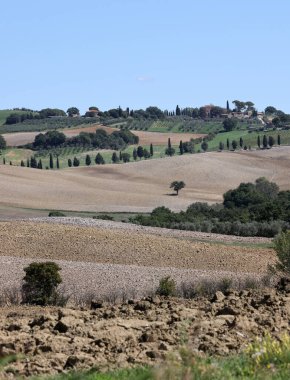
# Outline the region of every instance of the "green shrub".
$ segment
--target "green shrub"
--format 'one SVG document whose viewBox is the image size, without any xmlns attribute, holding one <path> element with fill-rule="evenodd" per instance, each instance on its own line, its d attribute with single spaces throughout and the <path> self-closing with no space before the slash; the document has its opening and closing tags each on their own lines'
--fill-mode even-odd
<svg viewBox="0 0 290 380">
<path fill-rule="evenodd" d="M 287 232 L 283 232 L 279 235 L 278 235 L 274 241 L 274 248 L 277 254 L 278 261 L 275 267 L 277 270 L 282 272 L 290 276 L 290 233 L 288 230 Z"/>
<path fill-rule="evenodd" d="M 49 212 L 48 216 L 51 217 L 63 217 L 67 216 L 63 213 L 59 211 L 53 211 Z"/>
<path fill-rule="evenodd" d="M 60 298 L 57 288 L 62 281 L 61 277 L 59 273 L 61 269 L 56 263 L 52 262 L 44 262 L 40 263 L 34 262 L 24 269 L 25 273 L 26 273 L 23 279 L 24 281 L 22 288 L 23 303 L 25 303 L 43 306 L 48 305 L 54 305 L 59 304 Z"/>
<path fill-rule="evenodd" d="M 155 293 L 161 296 L 167 296 L 167 297 L 176 295 L 176 282 L 169 276 L 163 278 L 159 281 L 159 285 Z"/>
</svg>

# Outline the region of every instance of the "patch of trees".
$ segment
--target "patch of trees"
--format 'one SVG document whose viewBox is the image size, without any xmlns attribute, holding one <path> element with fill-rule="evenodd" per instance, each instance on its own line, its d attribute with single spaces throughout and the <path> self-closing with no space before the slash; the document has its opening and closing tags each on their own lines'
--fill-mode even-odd
<svg viewBox="0 0 290 380">
<path fill-rule="evenodd" d="M 32 144 L 33 149 L 46 149 L 63 146 L 89 146 L 94 148 L 105 149 L 112 149 L 116 150 L 125 148 L 128 145 L 134 144 L 138 144 L 139 138 L 128 130 L 124 130 L 116 131 L 109 135 L 105 130 L 101 129 L 97 129 L 95 133 L 82 132 L 77 136 L 71 138 L 67 138 L 62 132 L 56 131 L 49 131 L 44 134 L 42 133 L 38 134 L 35 138 L 33 145 Z"/>
<path fill-rule="evenodd" d="M 285 230 L 290 228 L 290 191 L 280 191 L 277 185 L 262 177 L 256 180 L 255 183 L 242 183 L 235 189 L 227 191 L 224 195 L 224 200 L 222 204 L 209 205 L 205 203 L 196 202 L 189 206 L 187 210 L 176 213 L 164 207 L 159 207 L 153 210 L 149 216 L 139 215 L 134 218 L 130 219 L 132 222 L 143 225 L 186 230 L 209 232 L 242 236 L 261 236 L 272 237 Z"/>
<path fill-rule="evenodd" d="M 11 113 L 6 119 L 5 123 L 6 125 L 10 125 L 20 123 L 25 121 L 26 120 L 43 119 L 53 117 L 62 117 L 66 116 L 66 114 L 63 110 L 57 109 L 45 108 L 47 109 L 43 109 L 38 112 L 32 112 L 30 109 L 29 112 L 17 113 Z"/>
</svg>

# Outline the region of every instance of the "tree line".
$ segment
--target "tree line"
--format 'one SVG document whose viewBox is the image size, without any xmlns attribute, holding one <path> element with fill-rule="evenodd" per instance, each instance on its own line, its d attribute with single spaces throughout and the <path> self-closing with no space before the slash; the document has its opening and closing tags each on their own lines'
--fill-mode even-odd
<svg viewBox="0 0 290 380">
<path fill-rule="evenodd" d="M 176 213 L 165 207 L 159 207 L 153 210 L 149 216 L 139 215 L 129 220 L 137 224 L 175 229 L 200 231 L 234 235 L 243 236 L 261 236 L 272 237 L 282 231 L 285 231 L 290 228 L 290 191 L 280 191 L 278 185 L 262 177 L 257 179 L 254 183 L 242 183 L 235 189 L 227 191 L 223 196 L 224 200 L 222 204 L 209 205 L 206 203 L 195 202 L 186 209 L 188 210 Z"/>
</svg>

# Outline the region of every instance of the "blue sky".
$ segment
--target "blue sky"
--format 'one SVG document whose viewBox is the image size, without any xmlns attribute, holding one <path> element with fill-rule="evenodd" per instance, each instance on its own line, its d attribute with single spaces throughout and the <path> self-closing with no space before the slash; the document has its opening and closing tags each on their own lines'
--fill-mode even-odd
<svg viewBox="0 0 290 380">
<path fill-rule="evenodd" d="M 92 104 L 103 110 L 120 106 L 135 109 L 155 105 L 163 109 L 174 109 L 177 103 L 181 106 L 200 106 L 211 103 L 221 105 L 236 99 L 253 101 L 260 111 L 270 104 L 290 113 L 290 104 L 288 92 L 290 87 L 289 45 L 290 37 L 290 0 L 246 0 L 242 1 L 218 0 L 68 0 L 2 0 L 1 7 L 0 39 L 1 43 L 1 94 L 0 109 L 26 106 L 33 109 L 52 107 L 66 109 L 71 106 L 76 106 L 83 112 Z"/>
</svg>

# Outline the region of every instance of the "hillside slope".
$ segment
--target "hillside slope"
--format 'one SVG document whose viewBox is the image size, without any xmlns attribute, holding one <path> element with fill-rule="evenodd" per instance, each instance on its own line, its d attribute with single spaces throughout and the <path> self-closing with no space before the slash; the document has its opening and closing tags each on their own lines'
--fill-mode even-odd
<svg viewBox="0 0 290 380">
<path fill-rule="evenodd" d="M 128 211 L 147 212 L 158 206 L 164 205 L 174 210 L 184 209 L 190 204 L 197 201 L 210 202 L 221 202 L 224 191 L 237 186 L 240 182 L 253 181 L 259 177 L 264 176 L 278 184 L 281 189 L 290 189 L 290 180 L 288 175 L 290 167 L 290 147 L 280 147 L 265 151 L 239 152 L 215 152 L 144 161 L 119 165 L 109 165 L 89 167 L 73 168 L 60 171 L 43 171 L 27 168 L 8 166 L 0 166 L 0 188 L 1 196 L 0 205 L 44 209 L 80 210 L 85 211 Z M 186 184 L 186 188 L 180 192 L 178 197 L 172 195 L 168 185 L 174 180 L 183 180 Z"/>
</svg>

